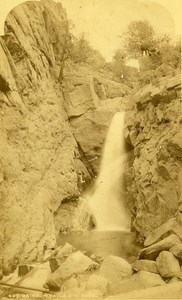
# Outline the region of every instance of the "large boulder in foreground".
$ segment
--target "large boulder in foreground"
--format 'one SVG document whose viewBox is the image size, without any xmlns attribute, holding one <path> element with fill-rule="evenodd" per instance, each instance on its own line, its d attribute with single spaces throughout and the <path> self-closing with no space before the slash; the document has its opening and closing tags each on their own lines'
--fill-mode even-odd
<svg viewBox="0 0 182 300">
<path fill-rule="evenodd" d="M 159 241 L 159 242 L 141 250 L 140 249 L 139 256 L 141 258 L 155 260 L 157 256 L 158 256 L 160 252 L 164 250 L 168 250 L 174 246 L 174 245 L 179 244 L 181 243 L 180 239 L 174 234 L 171 235 L 163 240 Z"/>
<path fill-rule="evenodd" d="M 77 251 L 69 256 L 54 273 L 50 274 L 48 278 L 46 283 L 49 288 L 55 290 L 59 290 L 65 280 L 69 279 L 73 275 L 85 272 L 85 271 L 94 269 L 98 268 L 99 265 L 88 257 L 83 254 L 79 251 Z"/>
<path fill-rule="evenodd" d="M 129 276 L 133 273 L 131 265 L 125 260 L 123 258 L 116 256 L 108 255 L 110 256 L 106 256 L 100 268 L 100 275 L 104 276 L 106 278 L 110 281 L 112 282 L 119 279 L 122 279 Z"/>
<path fill-rule="evenodd" d="M 170 252 L 168 251 L 162 251 L 159 255 L 156 260 L 158 269 L 161 276 L 164 277 L 171 277 L 177 275 L 180 271 L 180 265 L 177 258 Z"/>
</svg>

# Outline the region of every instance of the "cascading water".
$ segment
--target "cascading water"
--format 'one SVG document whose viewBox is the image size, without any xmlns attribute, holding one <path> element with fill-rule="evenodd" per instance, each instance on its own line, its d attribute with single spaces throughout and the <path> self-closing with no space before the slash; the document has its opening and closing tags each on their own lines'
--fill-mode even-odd
<svg viewBox="0 0 182 300">
<path fill-rule="evenodd" d="M 117 112 L 114 116 L 110 125 L 106 139 L 104 147 L 103 155 L 99 174 L 95 184 L 95 186 L 93 194 L 89 196 L 88 203 L 95 218 L 97 230 L 125 230 L 129 229 L 130 225 L 130 217 L 125 203 L 124 182 L 123 173 L 124 175 L 124 167 L 127 158 L 127 154 L 123 132 L 124 124 L 124 112 Z"/>
</svg>

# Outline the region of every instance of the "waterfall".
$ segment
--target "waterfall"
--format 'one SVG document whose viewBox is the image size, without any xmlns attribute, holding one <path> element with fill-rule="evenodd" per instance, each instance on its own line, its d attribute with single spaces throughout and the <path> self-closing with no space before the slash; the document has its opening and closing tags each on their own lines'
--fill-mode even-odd
<svg viewBox="0 0 182 300">
<path fill-rule="evenodd" d="M 89 197 L 88 202 L 90 208 L 95 218 L 97 230 L 125 230 L 129 229 L 130 225 L 130 217 L 126 207 L 125 199 L 124 186 L 124 167 L 127 158 L 127 154 L 123 132 L 124 124 L 124 112 L 117 112 L 114 116 L 111 122 L 106 138 L 101 162 L 100 171 L 97 179 L 95 184 L 94 191 Z"/>
</svg>

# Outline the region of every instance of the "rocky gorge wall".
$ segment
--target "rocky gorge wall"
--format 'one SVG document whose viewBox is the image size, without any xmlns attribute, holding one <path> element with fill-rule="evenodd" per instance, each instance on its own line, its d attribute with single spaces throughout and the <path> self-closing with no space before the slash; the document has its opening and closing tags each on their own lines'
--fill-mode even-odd
<svg viewBox="0 0 182 300">
<path fill-rule="evenodd" d="M 0 222 L 0 255 L 3 259 L 4 272 L 9 272 L 8 266 L 16 265 L 19 258 L 23 261 L 29 261 L 41 258 L 45 249 L 54 247 L 56 240 L 56 236 L 59 231 L 86 229 L 90 223 L 90 214 L 84 201 L 79 199 L 80 194 L 88 185 L 97 172 L 103 143 L 108 126 L 114 113 L 122 108 L 124 104 L 124 96 L 131 92 L 128 88 L 105 78 L 105 74 L 98 74 L 88 68 L 70 65 L 67 69 L 63 83 L 58 81 L 60 68 L 59 48 L 62 40 L 63 25 L 67 17 L 61 3 L 45 0 L 38 2 L 27 2 L 17 7 L 8 15 L 5 26 L 5 36 L 0 37 L 0 104 L 1 108 L 0 117 L 0 191 L 1 199 Z"/>
<path fill-rule="evenodd" d="M 149 233 L 179 213 L 180 206 L 182 202 L 182 130 L 181 107 L 181 79 L 180 70 L 171 75 L 158 78 L 157 82 L 148 84 L 142 87 L 135 95 L 129 98 L 133 108 L 126 113 L 126 122 L 125 135 L 128 141 L 134 148 L 134 162 L 132 167 L 128 169 L 127 176 L 128 203 L 132 213 L 132 223 L 133 229 L 138 233 L 141 243 Z"/>
</svg>

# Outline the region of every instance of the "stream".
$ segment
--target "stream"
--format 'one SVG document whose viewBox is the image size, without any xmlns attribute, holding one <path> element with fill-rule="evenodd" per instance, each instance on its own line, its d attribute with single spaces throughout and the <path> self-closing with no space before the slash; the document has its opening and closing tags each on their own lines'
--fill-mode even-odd
<svg viewBox="0 0 182 300">
<path fill-rule="evenodd" d="M 91 230 L 93 231 L 79 232 L 74 232 L 67 234 L 60 233 L 58 237 L 57 244 L 60 245 L 64 245 L 66 242 L 70 244 L 80 251 L 86 251 L 86 255 L 95 255 L 99 256 L 104 257 L 108 255 L 114 255 L 119 256 L 125 259 L 129 262 L 133 262 L 136 258 L 139 251 L 141 247 L 136 243 L 136 238 L 134 233 L 126 231 L 105 231 Z"/>
</svg>

